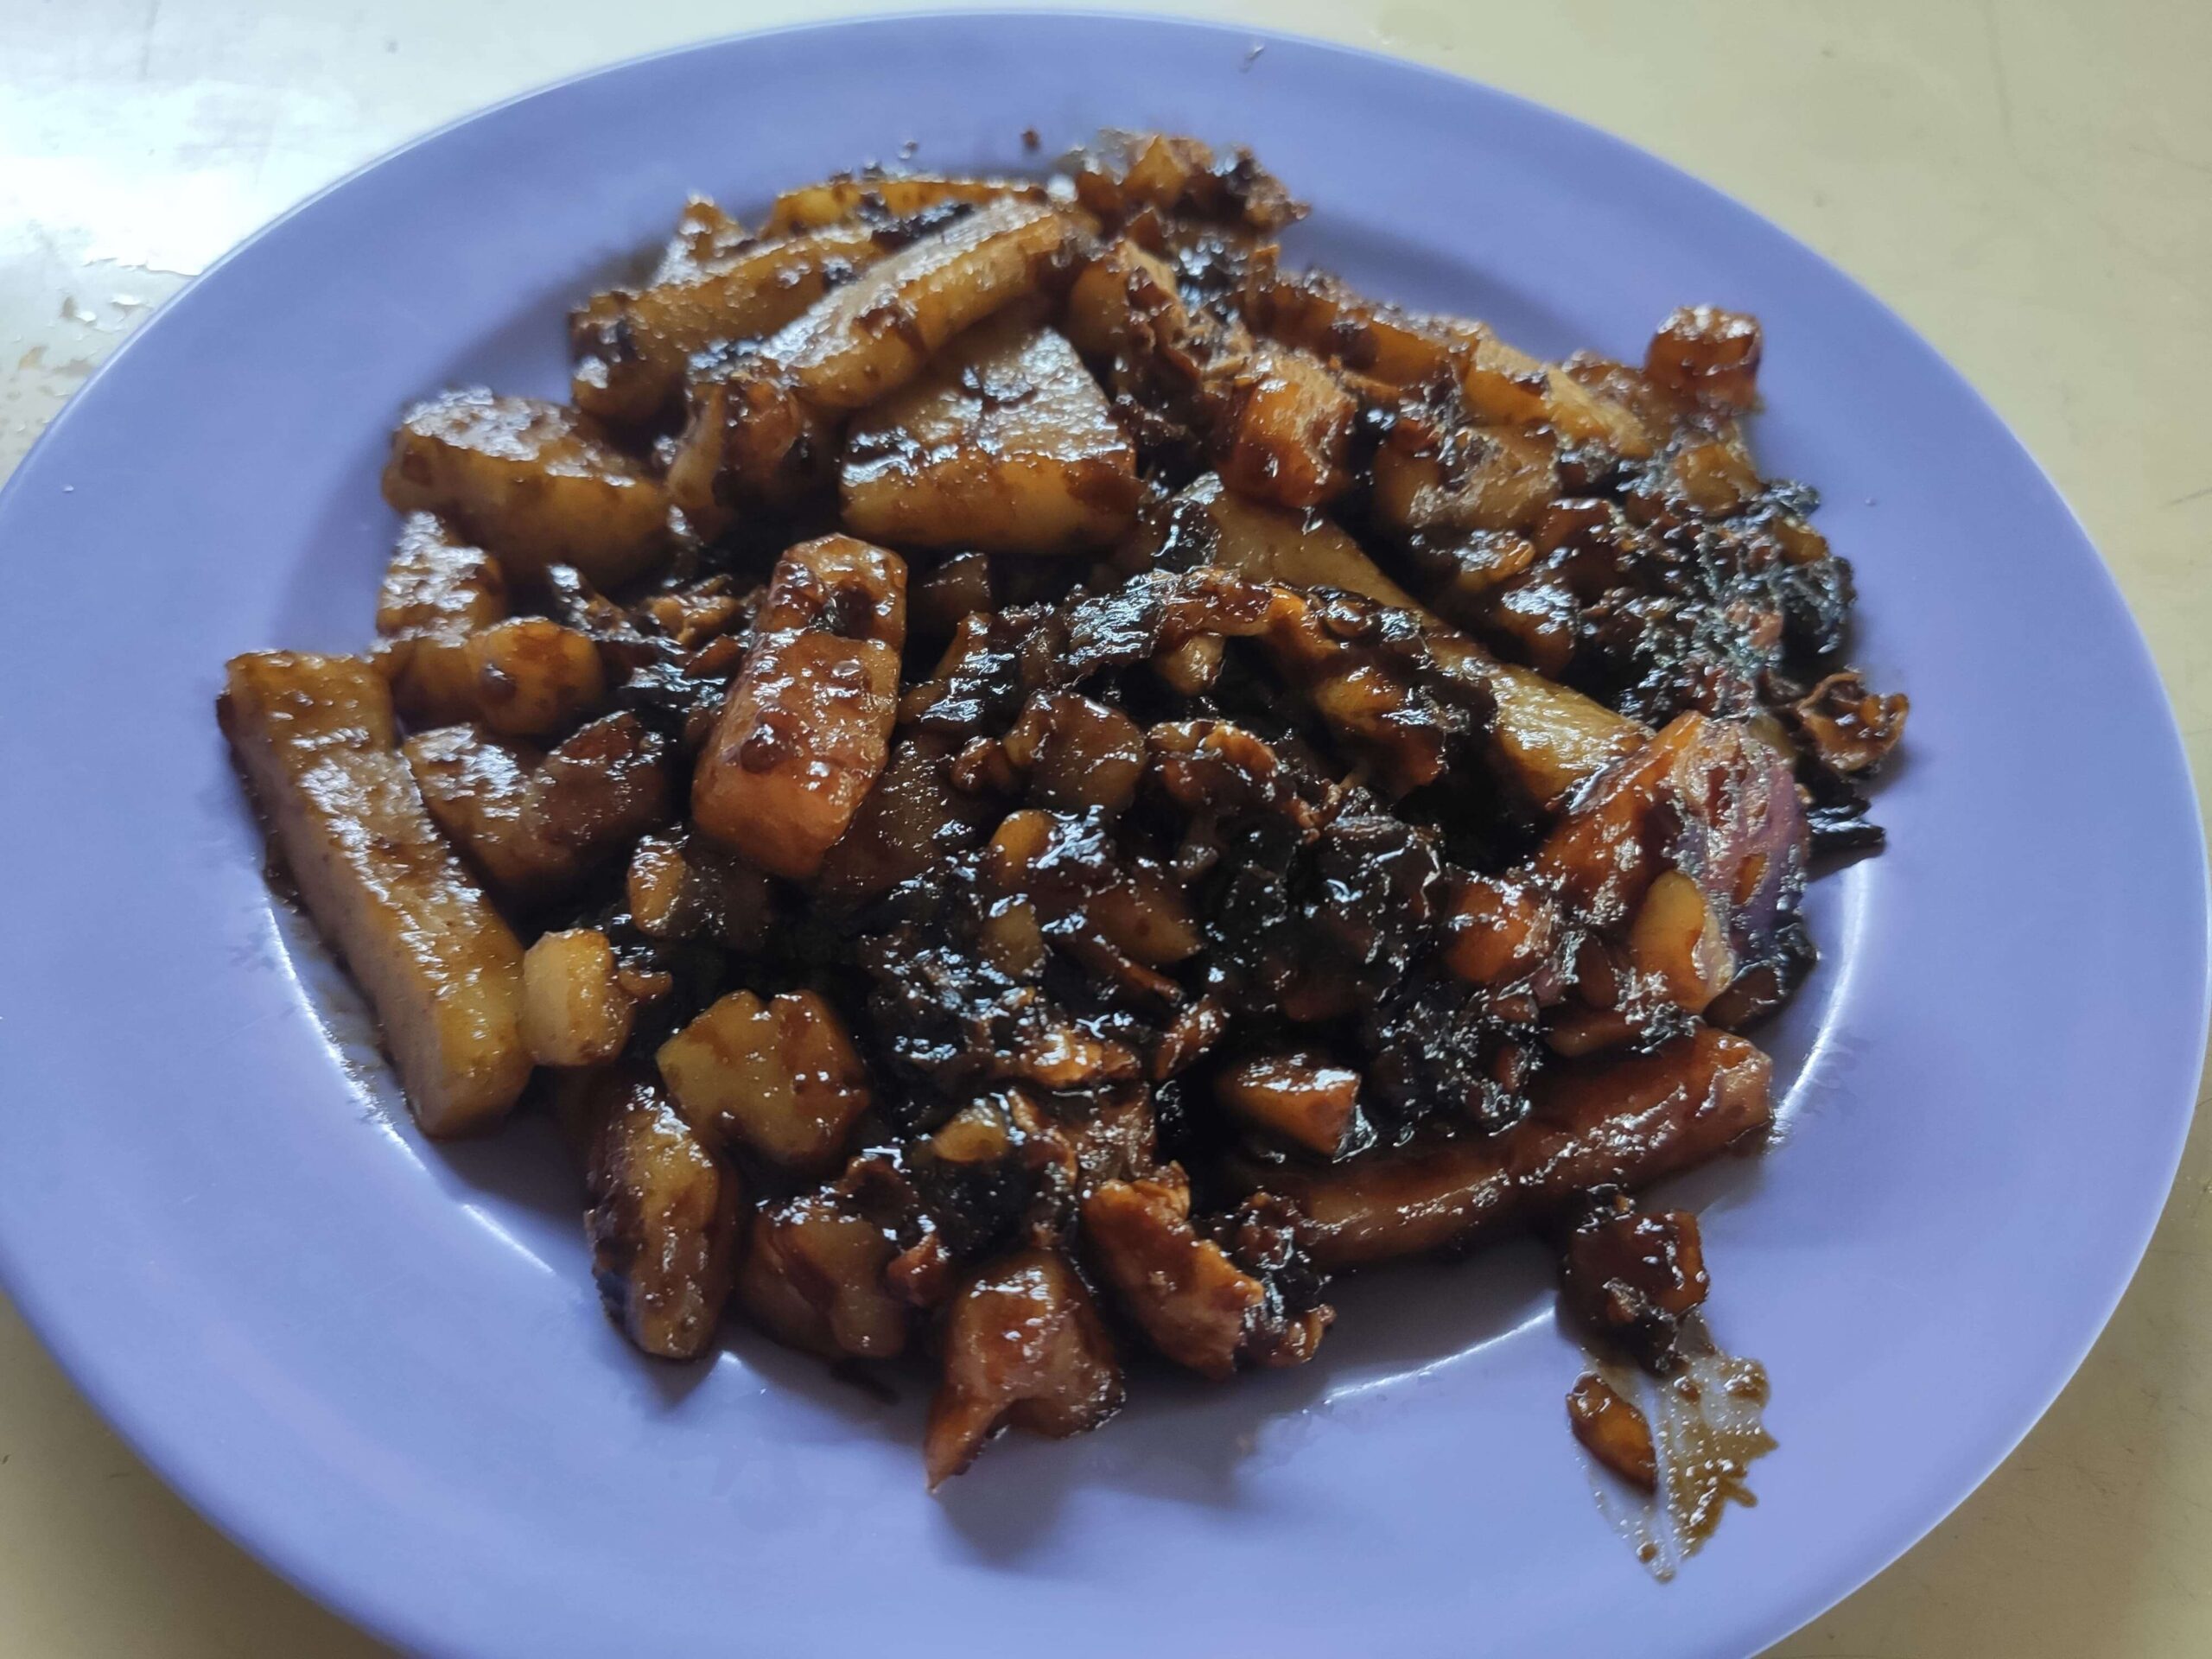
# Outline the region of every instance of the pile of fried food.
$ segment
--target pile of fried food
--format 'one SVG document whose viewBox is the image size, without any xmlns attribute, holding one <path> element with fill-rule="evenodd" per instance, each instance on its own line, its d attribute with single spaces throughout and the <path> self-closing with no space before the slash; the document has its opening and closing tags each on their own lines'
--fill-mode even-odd
<svg viewBox="0 0 2212 1659">
<path fill-rule="evenodd" d="M 487 1130 L 522 1102 L 555 1116 L 578 1156 L 596 1279 L 610 1313 L 644 1351 L 679 1359 L 706 1351 L 728 1305 L 779 1340 L 836 1360 L 940 1359 L 925 1454 L 932 1484 L 963 1469 L 1002 1427 L 1066 1436 L 1111 1416 L 1141 1349 L 1210 1377 L 1308 1360 L 1331 1325 L 1330 1273 L 1547 1225 L 1564 1240 L 1570 1299 L 1599 1335 L 1663 1368 L 1675 1323 L 1705 1293 L 1692 1218 L 1642 1213 L 1624 1194 L 1757 1135 L 1769 1120 L 1769 1060 L 1740 1033 L 1788 998 L 1815 958 L 1798 911 L 1810 855 L 1876 843 L 1860 785 L 1897 738 L 1905 708 L 1841 665 L 1851 575 L 1808 521 L 1810 492 L 1761 478 L 1745 444 L 1761 340 L 1753 319 L 1705 308 L 1667 318 L 1643 364 L 1535 361 L 1468 319 L 1408 314 L 1281 262 L 1275 236 L 1303 212 L 1253 160 L 1181 138 L 1109 134 L 1048 182 L 861 173 L 785 193 L 755 227 L 695 200 L 649 281 L 595 296 L 573 316 L 573 404 L 459 390 L 406 413 L 383 483 L 403 522 L 365 656 L 257 652 L 231 662 L 219 716 L 299 896 L 372 1002 L 416 1120 L 434 1137 Z"/>
</svg>

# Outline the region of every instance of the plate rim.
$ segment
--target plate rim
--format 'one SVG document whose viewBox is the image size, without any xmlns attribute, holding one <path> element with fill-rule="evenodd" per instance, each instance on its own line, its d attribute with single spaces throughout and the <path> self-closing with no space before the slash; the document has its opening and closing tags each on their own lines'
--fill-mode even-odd
<svg viewBox="0 0 2212 1659">
<path fill-rule="evenodd" d="M 1320 35 L 1185 15 L 1085 6 L 1039 10 L 1008 6 L 934 7 L 861 13 L 721 33 L 582 68 L 469 109 L 360 162 L 262 223 L 160 303 L 87 378 L 47 423 L 0 487 L 0 530 L 29 493 L 35 467 L 99 389 L 131 362 L 141 342 L 233 264 L 283 228 L 393 162 L 522 105 L 659 62 L 773 38 L 999 23 L 1046 29 L 1084 23 L 1344 56 L 1475 91 L 1546 122 L 1557 123 L 1750 219 L 1866 300 L 1933 371 L 1968 397 L 2037 479 L 2093 559 L 2096 581 L 2121 618 L 2129 669 L 2146 681 L 2165 717 L 2155 735 L 2170 766 L 2161 776 L 2184 797 L 2196 879 L 2182 894 L 2195 915 L 2195 1084 L 2183 1082 L 2161 1156 L 2159 1195 L 2113 1261 L 2117 1270 L 2097 1289 L 2096 1315 L 2019 1422 L 2005 1424 L 1999 1447 L 1965 1484 L 1896 1543 L 1840 1569 L 1832 1595 L 1760 1630 L 1761 1649 L 1819 1618 L 1901 1559 L 1977 1491 L 2044 1417 L 2103 1335 L 2139 1270 L 2171 1194 L 2206 1070 L 2204 1051 L 2212 1030 L 2212 868 L 2208 868 L 2206 827 L 2177 711 L 2142 626 L 2103 553 L 2056 480 L 1976 385 L 1883 296 L 1789 229 L 1685 167 L 1602 126 L 1529 96 L 1431 63 Z M 253 1532 L 253 1505 L 245 1489 L 195 1479 L 186 1471 L 182 1443 L 141 1419 L 102 1376 L 100 1363 L 18 1262 L 11 1217 L 0 1211 L 0 1285 L 48 1354 L 101 1418 L 200 1518 L 291 1586 L 377 1638 L 404 1646 L 415 1638 L 402 1610 L 385 1605 L 327 1564 Z"/>
</svg>

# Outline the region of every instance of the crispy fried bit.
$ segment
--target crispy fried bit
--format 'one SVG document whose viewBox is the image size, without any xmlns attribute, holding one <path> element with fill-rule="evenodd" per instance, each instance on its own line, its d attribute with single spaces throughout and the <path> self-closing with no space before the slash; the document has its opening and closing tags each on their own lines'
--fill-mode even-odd
<svg viewBox="0 0 2212 1659">
<path fill-rule="evenodd" d="M 506 1115 L 531 1070 L 519 1027 L 523 948 L 437 834 L 396 742 L 391 695 L 384 679 L 362 659 L 267 652 L 232 659 L 218 712 L 240 769 L 308 911 L 370 999 L 415 1116 L 427 1134 L 448 1136 L 487 1127 Z"/>
<path fill-rule="evenodd" d="M 1141 495 L 1134 448 L 1113 419 L 1104 396 L 1063 336 L 1017 312 L 988 321 L 952 343 L 921 377 L 856 419 L 844 454 L 840 480 L 844 521 L 858 533 L 902 545 L 1035 553 L 1071 552 L 1109 544 L 1131 527 Z"/>
<path fill-rule="evenodd" d="M 1750 410 L 1757 402 L 1756 378 L 1762 354 L 1762 331 L 1755 317 L 1709 306 L 1681 308 L 1669 315 L 1652 339 L 1645 371 L 1653 382 L 1676 392 L 1701 395 L 1735 410 Z"/>
<path fill-rule="evenodd" d="M 595 1278 L 609 1314 L 642 1351 L 678 1360 L 696 1357 L 711 1342 L 731 1288 L 733 1263 L 740 1242 L 743 1198 L 738 1176 L 713 1156 L 643 1071 L 620 1071 L 607 1078 L 601 1119 L 592 1145 L 587 1179 L 591 1204 L 587 1224 Z"/>
<path fill-rule="evenodd" d="M 1651 1427 L 1642 1410 L 1618 1393 L 1601 1376 L 1592 1372 L 1581 1378 L 1567 1396 L 1569 1421 L 1576 1439 L 1602 1465 L 1626 1482 L 1647 1492 L 1656 1490 L 1657 1480 L 1656 1457 Z"/>
<path fill-rule="evenodd" d="M 386 500 L 402 512 L 427 509 L 444 516 L 500 558 L 510 575 L 535 573 L 556 562 L 572 564 L 601 587 L 613 587 L 652 569 L 665 554 L 668 503 L 664 487 L 598 435 L 588 420 L 560 404 L 463 390 L 418 405 L 409 411 L 396 434 L 383 485 Z"/>
<path fill-rule="evenodd" d="M 1624 1194 L 1592 1195 L 1583 1213 L 1572 1218 L 1561 1250 L 1561 1284 L 1565 1306 L 1595 1338 L 1617 1344 L 1654 1371 L 1671 1369 L 1679 1321 L 1705 1300 L 1709 1288 L 1696 1217 L 1684 1211 L 1642 1211 Z"/>
<path fill-rule="evenodd" d="M 602 1065 L 616 1059 L 626 1044 L 636 1012 L 633 1000 L 620 984 L 613 947 L 604 932 L 582 928 L 543 933 L 530 948 L 524 959 L 521 1031 L 532 1058 L 541 1065 L 575 1067 Z"/>
<path fill-rule="evenodd" d="M 694 774 L 691 809 L 698 826 L 776 874 L 799 879 L 811 876 L 842 834 L 885 764 L 896 709 L 899 645 L 903 642 L 905 569 L 895 556 L 845 537 L 830 537 L 792 549 L 779 563 L 749 652 Z"/>
<path fill-rule="evenodd" d="M 1879 696 L 1871 691 L 1857 671 L 1847 671 L 1828 676 L 1792 707 L 1796 721 L 1818 760 L 1834 773 L 1848 776 L 1867 773 L 1878 766 L 1902 737 L 1910 702 L 1903 695 Z"/>
<path fill-rule="evenodd" d="M 836 1164 L 852 1125 L 870 1103 L 867 1071 L 833 1007 L 810 990 L 781 995 L 765 1001 L 750 992 L 739 990 L 724 996 L 661 1046 L 657 1059 L 662 1075 L 685 1118 L 714 1146 L 735 1146 L 796 1173 L 819 1173 Z"/>
<path fill-rule="evenodd" d="M 1310 1359 L 1334 1314 L 1312 1296 L 1294 1219 L 1274 1212 L 1263 1198 L 1231 1220 L 1229 1248 L 1193 1230 L 1188 1182 L 1179 1166 L 1172 1165 L 1150 1179 L 1103 1184 L 1083 1203 L 1083 1224 L 1103 1272 L 1128 1313 L 1166 1357 L 1212 1378 L 1226 1378 L 1241 1365 L 1281 1368 Z"/>
<path fill-rule="evenodd" d="M 1073 1268 L 1056 1253 L 1032 1249 L 1015 1253 L 994 1263 L 963 1285 L 945 1319 L 944 1378 L 931 1408 L 925 1446 L 926 1472 L 931 1488 L 965 1470 L 992 1436 L 1007 1424 L 1056 1439 L 1094 1429 L 1119 1410 L 1125 1392 L 1111 1338 Z"/>
</svg>

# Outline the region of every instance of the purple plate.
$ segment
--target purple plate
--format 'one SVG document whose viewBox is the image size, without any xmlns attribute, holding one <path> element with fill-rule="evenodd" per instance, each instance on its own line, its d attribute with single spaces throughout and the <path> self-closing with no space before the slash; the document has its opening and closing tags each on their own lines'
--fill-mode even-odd
<svg viewBox="0 0 2212 1659">
<path fill-rule="evenodd" d="M 0 498 L 10 583 L 0 677 L 0 868 L 16 872 L 0 960 L 0 1261 L 16 1300 L 92 1400 L 182 1494 L 282 1573 L 398 1643 L 450 1652 L 997 1652 L 1456 1656 L 1631 1642 L 1650 1655 L 1746 1653 L 1817 1613 L 1902 1551 L 1990 1471 L 2063 1385 L 2125 1287 L 2169 1188 L 2205 1034 L 2205 880 L 2196 806 L 2147 653 L 2095 553 L 2045 477 L 1978 397 L 1894 315 L 1807 249 L 1700 183 L 1590 128 L 1445 74 L 1313 43 L 1185 23 L 1095 16 L 910 17 L 733 40 L 611 69 L 499 107 L 394 155 L 286 216 L 170 302 L 72 403 Z M 661 234 L 687 190 L 756 205 L 778 187 L 916 144 L 921 165 L 1019 168 L 1026 126 L 1056 147 L 1106 123 L 1249 143 L 1316 207 L 1295 249 L 1399 300 L 1484 316 L 1531 348 L 1634 353 L 1673 304 L 1711 300 L 1760 314 L 1770 341 L 1762 460 L 1827 492 L 1821 524 L 1860 573 L 1863 664 L 1915 700 L 1909 758 L 1880 795 L 1892 850 L 1819 886 L 1810 906 L 1826 963 L 1769 1042 L 1789 1084 L 1781 1145 L 1702 1177 L 1718 1334 L 1769 1364 L 1780 1451 L 1757 1471 L 1759 1497 L 1672 1586 L 1656 1586 L 1599 1511 L 1560 1403 L 1580 1366 L 1529 1249 L 1356 1283 L 1317 1363 L 1221 1389 L 1159 1382 L 1105 1433 L 1064 1445 L 1009 1440 L 938 1500 L 922 1490 L 916 1399 L 887 1406 L 742 1332 L 712 1363 L 665 1370 L 633 1357 L 596 1309 L 569 1179 L 543 1135 L 434 1149 L 410 1128 L 346 986 L 271 899 L 210 711 L 225 656 L 251 647 L 358 648 L 393 528 L 375 480 L 402 403 L 454 380 L 557 394 L 564 306 Z"/>
</svg>

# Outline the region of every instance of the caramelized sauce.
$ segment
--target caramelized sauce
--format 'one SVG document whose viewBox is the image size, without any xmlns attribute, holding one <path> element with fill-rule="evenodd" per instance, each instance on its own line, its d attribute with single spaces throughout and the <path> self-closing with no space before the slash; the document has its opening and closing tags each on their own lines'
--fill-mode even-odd
<svg viewBox="0 0 2212 1659">
<path fill-rule="evenodd" d="M 1657 1580 L 1668 1582 L 1713 1535 L 1730 1503 L 1753 1508 L 1758 1501 L 1747 1484 L 1751 1465 L 1777 1445 L 1761 1421 L 1770 1393 L 1767 1374 L 1758 1362 L 1726 1353 L 1716 1346 L 1695 1318 L 1685 1321 L 1679 1346 L 1682 1362 L 1674 1374 L 1656 1381 L 1609 1360 L 1595 1362 L 1600 1386 L 1614 1397 L 1611 1410 L 1639 1410 L 1649 1425 L 1658 1476 L 1651 1496 L 1638 1494 L 1592 1464 L 1591 1473 L 1597 1503 Z"/>
<path fill-rule="evenodd" d="M 1714 1351 L 1688 1362 L 1681 1373 L 1660 1385 L 1656 1444 L 1661 1461 L 1669 1518 L 1687 1554 L 1694 1554 L 1713 1532 L 1728 1502 L 1752 1508 L 1758 1501 L 1746 1484 L 1751 1465 L 1777 1446 L 1761 1421 L 1769 1396 L 1769 1379 L 1759 1363 Z"/>
</svg>

